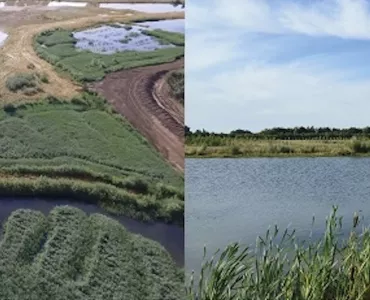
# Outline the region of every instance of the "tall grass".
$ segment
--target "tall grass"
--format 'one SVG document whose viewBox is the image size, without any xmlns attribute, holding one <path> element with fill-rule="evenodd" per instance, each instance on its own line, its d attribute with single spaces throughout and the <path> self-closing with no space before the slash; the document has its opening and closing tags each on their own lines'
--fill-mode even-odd
<svg viewBox="0 0 370 300">
<path fill-rule="evenodd" d="M 86 202 L 93 203 L 101 206 L 111 213 L 122 215 L 144 221 L 161 221 L 183 225 L 183 216 L 184 202 L 176 197 L 158 199 L 153 195 L 148 194 L 144 195 L 131 193 L 111 185 L 99 182 L 92 182 L 62 178 L 50 178 L 42 176 L 33 178 L 27 177 L 22 178 L 16 177 L 0 177 L 0 196 L 29 197 L 43 197 L 52 199 L 59 198 L 66 198 Z"/>
<path fill-rule="evenodd" d="M 183 225 L 183 179 L 132 127 L 119 116 L 108 111 L 98 98 L 92 97 L 78 98 L 68 103 L 51 98 L 42 103 L 26 104 L 4 108 L 0 113 L 0 195 L 23 196 L 41 196 L 53 198 L 58 197 L 72 198 L 81 201 L 91 201 L 112 212 L 143 220 L 158 220 Z"/>
<path fill-rule="evenodd" d="M 232 138 L 228 137 L 220 138 L 194 140 L 188 143 L 185 148 L 186 156 L 191 157 L 195 157 L 199 156 L 206 157 L 259 157 L 290 156 L 341 156 L 366 155 L 370 155 L 370 139 L 360 139 L 314 140 L 267 140 Z"/>
<path fill-rule="evenodd" d="M 337 216 L 337 207 L 335 207 L 326 222 L 326 230 L 322 237 L 317 241 L 310 240 L 305 243 L 299 242 L 296 238 L 294 230 L 289 233 L 287 229 L 281 234 L 276 226 L 273 231 L 267 231 L 266 236 L 258 238 L 256 248 L 249 248 L 236 243 L 230 245 L 219 255 L 203 263 L 200 273 L 192 276 L 187 286 L 187 295 L 189 300 L 282 300 L 363 300 L 370 299 L 370 232 L 369 227 L 364 227 L 360 231 L 358 214 L 354 214 L 352 230 L 346 238 L 342 238 L 342 218 Z M 200 279 L 195 282 L 196 276 Z"/>
<path fill-rule="evenodd" d="M 4 225 L 4 234 L 0 240 L 0 299 L 58 300 L 75 299 L 87 299 L 94 300 L 103 299 L 162 300 L 179 300 L 184 299 L 183 276 L 166 250 L 158 243 L 130 233 L 118 222 L 103 215 L 97 214 L 87 215 L 79 209 L 67 206 L 55 207 L 47 217 L 37 211 L 22 209 L 14 211 Z"/>
</svg>

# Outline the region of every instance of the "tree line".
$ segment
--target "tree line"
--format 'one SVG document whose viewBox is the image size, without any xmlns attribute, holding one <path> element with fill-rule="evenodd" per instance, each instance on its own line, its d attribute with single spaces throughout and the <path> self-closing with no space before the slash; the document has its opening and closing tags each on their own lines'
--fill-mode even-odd
<svg viewBox="0 0 370 300">
<path fill-rule="evenodd" d="M 298 140 L 303 139 L 349 139 L 355 137 L 370 137 L 370 127 L 358 128 L 354 127 L 338 129 L 340 128 L 320 127 L 295 127 L 289 128 L 277 127 L 266 129 L 256 133 L 243 129 L 237 129 L 227 133 L 217 133 L 204 130 L 198 130 L 192 131 L 189 126 L 185 126 L 185 135 L 188 141 L 193 139 L 210 137 L 229 138 L 264 139 Z"/>
</svg>

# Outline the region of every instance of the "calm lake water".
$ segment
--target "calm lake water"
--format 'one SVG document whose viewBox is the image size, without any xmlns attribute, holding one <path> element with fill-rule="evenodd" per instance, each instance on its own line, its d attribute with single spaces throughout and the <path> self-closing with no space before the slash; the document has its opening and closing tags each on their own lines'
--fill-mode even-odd
<svg viewBox="0 0 370 300">
<path fill-rule="evenodd" d="M 268 227 L 276 224 L 282 229 L 288 227 L 297 229 L 297 236 L 302 239 L 307 239 L 311 231 L 312 216 L 315 215 L 316 220 L 313 234 L 314 238 L 320 236 L 325 228 L 325 218 L 330 212 L 333 205 L 339 205 L 339 215 L 343 216 L 343 222 L 344 228 L 350 228 L 354 211 L 360 211 L 364 224 L 370 224 L 370 158 L 259 158 L 257 159 L 186 159 L 186 187 L 185 262 L 187 271 L 198 269 L 202 260 L 204 244 L 211 254 L 219 248 L 223 249 L 228 243 L 240 241 L 244 243 L 254 245 L 258 235 L 264 235 Z"/>
<path fill-rule="evenodd" d="M 68 205 L 76 207 L 88 214 L 97 213 L 105 214 L 112 218 L 117 220 L 128 230 L 133 233 L 140 234 L 145 237 L 156 241 L 162 244 L 172 256 L 179 266 L 184 266 L 184 229 L 173 225 L 169 225 L 161 223 L 144 223 L 122 216 L 114 216 L 107 213 L 101 208 L 93 204 L 77 202 L 66 199 L 59 199 L 55 200 L 51 199 L 29 198 L 22 198 L 0 197 L 0 224 L 4 223 L 12 212 L 17 209 L 21 208 L 37 210 L 43 212 L 46 216 L 56 205 Z"/>
</svg>

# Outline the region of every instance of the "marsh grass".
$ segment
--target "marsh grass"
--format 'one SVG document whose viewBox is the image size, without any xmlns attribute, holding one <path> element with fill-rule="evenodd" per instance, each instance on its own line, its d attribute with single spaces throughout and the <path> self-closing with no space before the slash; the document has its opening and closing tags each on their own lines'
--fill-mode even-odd
<svg viewBox="0 0 370 300">
<path fill-rule="evenodd" d="M 348 236 L 343 237 L 342 226 L 342 218 L 337 216 L 337 207 L 334 207 L 332 212 L 326 221 L 326 231 L 319 240 L 298 241 L 295 235 L 295 231 L 284 230 L 281 234 L 278 227 L 268 231 L 264 237 L 258 237 L 256 247 L 246 247 L 237 243 L 232 244 L 209 260 L 204 260 L 200 273 L 192 276 L 187 284 L 187 295 L 189 300 L 293 300 L 365 300 L 370 299 L 370 232 L 369 227 L 360 227 L 359 215 L 355 213 L 353 219 L 353 224 Z M 195 282 L 196 276 L 200 279 Z"/>
<path fill-rule="evenodd" d="M 195 157 L 199 156 L 206 157 L 259 157 L 290 156 L 340 156 L 363 155 L 370 155 L 370 139 L 348 139 L 326 140 L 257 140 L 247 139 L 225 138 L 219 138 L 221 139 L 209 140 L 208 143 L 202 140 L 202 144 L 192 143 L 187 143 L 185 147 L 186 156 L 191 157 Z"/>
<path fill-rule="evenodd" d="M 177 267 L 167 251 L 158 243 L 129 232 L 117 221 L 100 214 L 86 215 L 82 210 L 68 206 L 60 206 L 55 208 L 46 216 L 36 210 L 20 209 L 13 212 L 4 225 L 4 233 L 0 240 L 0 299 L 59 300 L 72 299 L 89 300 L 108 299 L 173 300 L 184 300 L 183 277 L 181 270 Z"/>
<path fill-rule="evenodd" d="M 120 116 L 110 112 L 101 98 L 87 94 L 68 102 L 51 97 L 39 103 L 14 105 L 9 105 L 0 112 L 0 195 L 22 196 L 59 197 L 71 198 L 81 201 L 91 201 L 112 212 L 141 220 L 160 220 L 171 223 L 183 224 L 184 195 L 183 190 L 183 178 L 165 162 L 155 150 Z"/>
<path fill-rule="evenodd" d="M 73 37 L 72 30 L 56 29 L 43 32 L 34 37 L 34 48 L 38 56 L 55 66 L 58 71 L 68 75 L 78 82 L 88 82 L 102 80 L 105 76 L 105 74 L 125 69 L 154 65 L 170 62 L 184 56 L 184 35 L 159 30 L 149 31 L 147 33 L 163 41 L 177 45 L 178 47 L 165 48 L 147 52 L 129 51 L 119 52 L 109 55 L 94 53 L 90 51 L 82 51 L 75 47 L 77 40 Z M 137 34 L 133 32 L 128 37 L 129 39 Z M 121 43 L 126 43 L 130 40 L 123 39 Z"/>
</svg>

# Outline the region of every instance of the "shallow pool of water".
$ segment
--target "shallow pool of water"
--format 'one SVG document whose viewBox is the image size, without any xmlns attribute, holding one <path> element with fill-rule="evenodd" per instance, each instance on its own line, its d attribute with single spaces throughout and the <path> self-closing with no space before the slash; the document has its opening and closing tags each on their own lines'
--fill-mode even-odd
<svg viewBox="0 0 370 300">
<path fill-rule="evenodd" d="M 7 34 L 1 31 L 0 32 L 0 46 L 2 46 L 7 38 L 8 36 Z"/>
<path fill-rule="evenodd" d="M 87 4 L 87 2 L 76 2 L 60 1 L 62 2 L 56 1 L 50 1 L 47 6 L 50 7 L 64 7 L 68 6 L 73 7 L 85 7 Z"/>
<path fill-rule="evenodd" d="M 29 198 L 18 198 L 2 197 L 0 200 L 1 209 L 0 210 L 0 223 L 2 223 L 8 218 L 12 211 L 22 208 L 37 210 L 47 214 L 57 205 L 70 205 L 78 208 L 89 214 L 96 213 L 104 214 L 119 221 L 126 229 L 133 233 L 140 234 L 143 236 L 156 241 L 162 244 L 172 256 L 179 265 L 183 266 L 184 262 L 184 230 L 177 226 L 160 223 L 144 223 L 122 216 L 114 216 L 107 213 L 101 208 L 93 204 L 84 203 L 68 200 L 59 199 L 55 200 L 51 199 Z"/>
<path fill-rule="evenodd" d="M 153 21 L 137 23 L 138 25 L 147 27 L 149 29 L 159 29 L 167 31 L 183 33 L 185 33 L 185 20 L 183 19 L 175 19 L 173 20 L 169 20 Z"/>
<path fill-rule="evenodd" d="M 106 54 L 111 54 L 116 52 L 129 51 L 151 51 L 162 48 L 174 47 L 174 45 L 168 44 L 162 44 L 160 41 L 153 37 L 148 36 L 142 33 L 143 28 L 138 26 L 132 26 L 128 27 L 122 24 L 122 27 L 118 28 L 109 26 L 103 26 L 74 33 L 73 35 L 78 41 L 75 46 L 80 49 L 91 51 L 95 53 Z"/>
<path fill-rule="evenodd" d="M 102 8 L 113 9 L 122 9 L 133 10 L 152 13 L 173 12 L 180 11 L 184 11 L 184 10 L 181 5 L 173 6 L 175 5 L 169 4 L 162 4 L 152 3 L 148 4 L 140 3 L 104 3 L 100 4 L 101 9 Z"/>
</svg>

